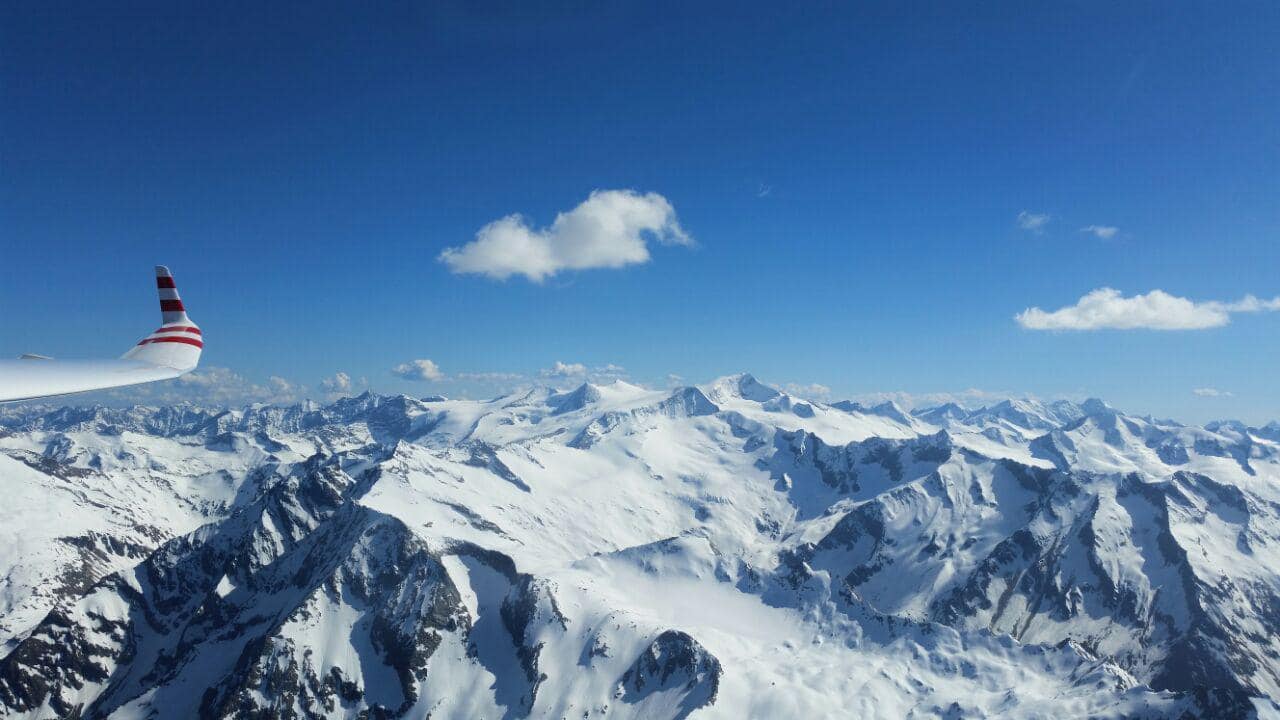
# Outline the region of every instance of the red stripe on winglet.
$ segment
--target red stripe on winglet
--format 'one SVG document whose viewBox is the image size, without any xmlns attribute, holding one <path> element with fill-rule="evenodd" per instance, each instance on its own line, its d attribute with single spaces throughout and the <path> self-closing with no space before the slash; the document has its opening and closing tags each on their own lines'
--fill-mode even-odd
<svg viewBox="0 0 1280 720">
<path fill-rule="evenodd" d="M 157 282 L 157 287 L 161 289 L 177 289 L 173 277 L 159 276 L 156 278 Z"/>
<path fill-rule="evenodd" d="M 192 338 L 173 336 L 168 336 L 164 337 L 152 338 L 145 339 L 138 343 L 140 345 L 155 343 L 181 343 L 191 345 L 199 348 L 203 348 L 203 343 L 199 340 Z"/>
<path fill-rule="evenodd" d="M 160 300 L 161 310 L 165 312 L 177 311 L 178 312 L 184 312 L 185 310 L 181 300 L 173 299 Z"/>
<path fill-rule="evenodd" d="M 162 333 L 185 332 L 199 335 L 203 335 L 200 329 L 193 326 L 169 326 L 167 327 L 163 327 L 155 331 L 155 333 Z"/>
</svg>

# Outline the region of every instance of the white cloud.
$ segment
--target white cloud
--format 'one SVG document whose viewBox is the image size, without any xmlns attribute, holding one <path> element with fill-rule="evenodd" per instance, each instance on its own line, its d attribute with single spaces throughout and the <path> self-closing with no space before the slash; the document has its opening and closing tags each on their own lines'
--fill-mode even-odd
<svg viewBox="0 0 1280 720">
<path fill-rule="evenodd" d="M 462 246 L 446 248 L 438 258 L 455 273 L 484 275 L 496 279 L 505 279 L 515 275 L 523 275 L 537 283 L 564 270 L 620 267 L 648 262 L 650 258 L 647 242 L 650 238 L 667 245 L 691 245 L 692 240 L 679 224 L 673 206 L 658 193 L 641 194 L 628 190 L 596 190 L 576 208 L 558 215 L 550 227 L 535 230 L 521 215 L 510 215 L 485 225 L 473 241 Z"/>
<path fill-rule="evenodd" d="M 585 365 L 581 363 L 565 363 L 561 361 L 556 361 L 552 367 L 541 370 L 539 374 L 545 378 L 562 378 L 581 377 L 586 375 L 587 369 Z"/>
<path fill-rule="evenodd" d="M 610 363 L 603 366 L 596 367 L 591 369 L 590 373 L 594 379 L 602 379 L 609 380 L 627 377 L 627 372 L 625 368 L 616 364 Z"/>
<path fill-rule="evenodd" d="M 335 400 L 342 397 L 352 395 L 369 389 L 369 384 L 366 377 L 353 378 L 348 373 L 339 371 L 332 376 L 321 380 L 320 387 L 326 394 L 327 400 Z"/>
<path fill-rule="evenodd" d="M 1112 239 L 1118 232 L 1118 228 L 1113 226 L 1090 225 L 1080 229 L 1080 232 L 1090 233 L 1101 239 Z"/>
<path fill-rule="evenodd" d="M 404 379 L 415 381 L 437 381 L 443 379 L 444 375 L 435 362 L 429 359 L 417 359 L 398 365 L 391 369 L 392 374 Z"/>
<path fill-rule="evenodd" d="M 1009 399 L 1034 398 L 1030 394 L 1005 391 L 989 391 L 973 388 L 955 392 L 912 393 L 903 391 L 871 393 L 854 396 L 854 400 L 865 405 L 872 406 L 891 401 L 906 409 L 926 408 L 951 403 L 970 409 L 975 409 L 982 406 Z"/>
<path fill-rule="evenodd" d="M 76 396 L 67 400 L 76 405 L 88 405 L 98 403 L 115 406 L 126 405 L 149 405 L 158 406 L 188 403 L 204 407 L 238 407 L 254 403 L 289 404 L 298 402 L 304 398 L 307 389 L 277 376 L 270 377 L 265 385 L 256 383 L 228 368 L 215 366 L 207 366 L 171 381 L 151 383 Z"/>
<path fill-rule="evenodd" d="M 337 372 L 334 376 L 321 380 L 321 387 L 331 393 L 341 393 L 350 391 L 352 387 L 352 382 L 350 376 L 344 372 Z"/>
<path fill-rule="evenodd" d="M 525 379 L 523 375 L 519 373 L 495 372 L 464 372 L 458 373 L 453 376 L 455 380 L 485 383 L 493 384 L 498 383 L 508 383 L 521 381 Z"/>
<path fill-rule="evenodd" d="M 830 397 L 831 393 L 831 389 L 824 385 L 817 383 L 804 384 L 788 383 L 783 388 L 788 394 L 802 399 L 824 401 Z"/>
<path fill-rule="evenodd" d="M 1263 312 L 1280 311 L 1280 296 L 1267 300 L 1260 299 L 1252 295 L 1247 295 L 1241 300 L 1223 305 L 1224 309 L 1230 312 Z"/>
<path fill-rule="evenodd" d="M 1197 388 L 1192 391 L 1195 395 L 1202 397 L 1218 398 L 1221 397 L 1232 397 L 1234 396 L 1232 392 L 1219 390 L 1214 388 L 1207 388 Z"/>
<path fill-rule="evenodd" d="M 1159 330 L 1188 330 L 1212 328 L 1228 325 L 1231 313 L 1274 311 L 1280 310 L 1280 297 L 1269 300 L 1261 300 L 1251 295 L 1232 303 L 1214 301 L 1198 302 L 1171 295 L 1161 290 L 1154 290 L 1144 295 L 1125 297 L 1117 289 L 1100 288 L 1085 295 L 1074 305 L 1049 312 L 1034 306 L 1015 316 L 1015 320 L 1024 328 L 1038 330 L 1150 329 Z"/>
<path fill-rule="evenodd" d="M 1023 210 L 1018 215 L 1016 219 L 1017 224 L 1021 229 L 1035 233 L 1040 233 L 1051 220 L 1051 216 L 1047 214 L 1039 214 Z"/>
<path fill-rule="evenodd" d="M 551 367 L 540 370 L 537 374 L 543 381 L 554 385 L 565 382 L 578 383 L 588 381 L 599 383 L 607 383 L 627 377 L 627 372 L 624 367 L 614 364 L 607 364 L 600 366 L 590 367 L 582 363 L 566 363 L 562 361 L 556 361 Z"/>
</svg>

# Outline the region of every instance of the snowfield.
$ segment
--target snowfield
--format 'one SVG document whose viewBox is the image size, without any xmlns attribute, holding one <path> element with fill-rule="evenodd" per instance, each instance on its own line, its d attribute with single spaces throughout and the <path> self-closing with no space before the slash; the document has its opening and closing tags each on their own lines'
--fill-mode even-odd
<svg viewBox="0 0 1280 720">
<path fill-rule="evenodd" d="M 541 387 L 486 401 L 430 400 L 371 395 L 286 408 L 7 408 L 0 418 L 0 716 L 19 718 L 847 718 L 1280 718 L 1280 526 L 1280 427 L 1216 423 L 1203 428 L 1128 416 L 1102 403 L 1011 401 L 973 411 L 949 405 L 922 411 L 804 401 L 740 374 L 697 387 L 655 391 L 619 382 L 564 391 Z"/>
</svg>

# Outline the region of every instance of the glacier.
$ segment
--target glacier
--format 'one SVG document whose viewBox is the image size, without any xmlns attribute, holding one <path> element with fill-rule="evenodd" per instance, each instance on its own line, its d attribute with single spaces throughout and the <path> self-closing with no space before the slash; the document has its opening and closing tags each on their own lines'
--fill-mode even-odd
<svg viewBox="0 0 1280 720">
<path fill-rule="evenodd" d="M 618 381 L 566 389 L 535 387 L 482 401 L 366 394 L 329 403 L 219 409 L 10 406 L 0 411 L 0 714 L 15 718 L 817 718 L 1280 718 L 1280 574 L 1280 427 L 1221 422 L 1199 427 L 1126 414 L 1102 402 L 1012 400 L 974 409 L 951 405 L 920 410 L 801 399 L 743 373 L 698 386 L 656 390 Z"/>
</svg>

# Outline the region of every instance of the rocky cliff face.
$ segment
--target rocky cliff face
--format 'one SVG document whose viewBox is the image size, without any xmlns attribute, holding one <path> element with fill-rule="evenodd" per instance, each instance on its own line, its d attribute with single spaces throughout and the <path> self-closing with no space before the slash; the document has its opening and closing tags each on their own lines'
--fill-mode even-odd
<svg viewBox="0 0 1280 720">
<path fill-rule="evenodd" d="M 1194 428 L 1126 416 L 1102 403 L 1007 403 L 976 411 L 950 406 L 912 416 L 894 405 L 814 404 L 739 375 L 701 387 L 654 392 L 621 383 L 562 392 L 538 389 L 484 402 L 361 395 L 323 407 L 5 410 L 0 441 L 0 527 L 10 540 L 0 553 L 0 717 L 376 718 L 381 717 L 1042 717 L 1255 717 L 1280 712 L 1269 698 L 1280 692 L 1280 601 L 1280 447 L 1270 430 L 1226 424 Z"/>
</svg>

